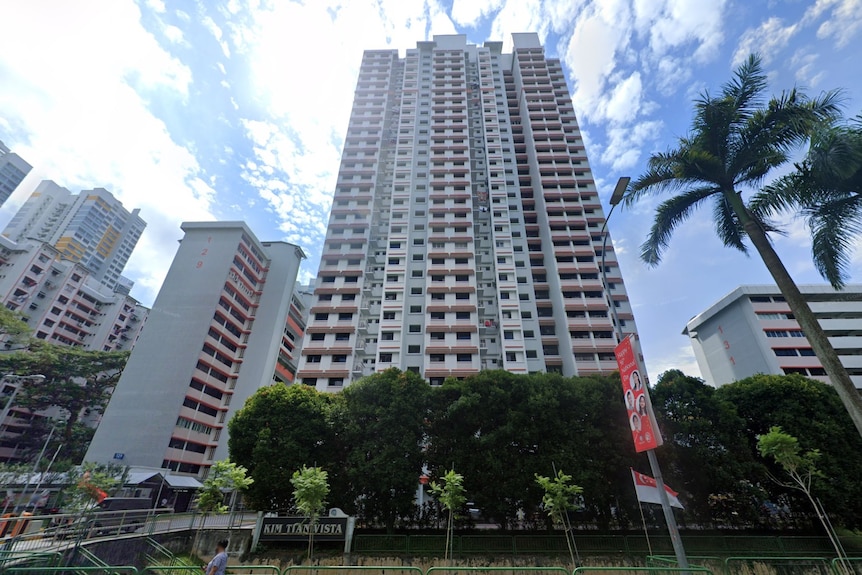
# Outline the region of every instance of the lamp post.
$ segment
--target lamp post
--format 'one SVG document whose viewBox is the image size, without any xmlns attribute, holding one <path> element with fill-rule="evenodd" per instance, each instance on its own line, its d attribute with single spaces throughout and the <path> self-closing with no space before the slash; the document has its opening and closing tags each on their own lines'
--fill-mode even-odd
<svg viewBox="0 0 862 575">
<path fill-rule="evenodd" d="M 663 512 L 679 567 L 685 569 L 689 567 L 687 559 L 673 511 L 666 492 L 662 474 L 654 449 L 650 449 L 646 451 L 653 476 L 655 480 Z M 605 266 L 607 241 L 608 237 L 606 233 L 608 222 L 615 208 L 621 201 L 630 181 L 630 177 L 620 177 L 610 198 L 610 209 L 601 230 L 602 238 L 601 273 L 603 290 L 610 310 L 617 343 L 623 342 L 624 335 L 607 280 L 607 271 Z"/>
</svg>

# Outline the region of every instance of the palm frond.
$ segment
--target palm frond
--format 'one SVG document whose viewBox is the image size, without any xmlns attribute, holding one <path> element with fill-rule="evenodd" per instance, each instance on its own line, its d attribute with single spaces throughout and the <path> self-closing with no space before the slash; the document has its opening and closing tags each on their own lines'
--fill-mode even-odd
<svg viewBox="0 0 862 575">
<path fill-rule="evenodd" d="M 760 97 L 767 87 L 767 77 L 762 68 L 762 60 L 758 54 L 750 54 L 748 58 L 735 70 L 733 78 L 722 87 L 722 97 L 732 101 L 734 107 L 737 111 L 739 119 L 743 121 L 761 106 L 762 102 Z"/>
<path fill-rule="evenodd" d="M 779 178 L 753 195 L 748 205 L 749 209 L 753 216 L 761 220 L 801 207 L 801 200 L 805 193 L 806 182 L 804 177 L 799 172 L 803 166 L 797 166 L 797 171 Z"/>
<path fill-rule="evenodd" d="M 732 247 L 746 254 L 748 250 L 744 243 L 744 239 L 746 236 L 744 229 L 728 201 L 723 194 L 716 197 L 713 209 L 713 215 L 716 232 L 724 245 L 728 247 Z"/>
<path fill-rule="evenodd" d="M 708 186 L 690 190 L 662 202 L 656 210 L 654 221 L 647 239 L 641 246 L 641 258 L 647 265 L 654 266 L 660 264 L 662 253 L 667 247 L 670 239 L 676 227 L 687 219 L 698 205 L 713 194 L 720 193 L 720 189 L 713 186 Z"/>
<path fill-rule="evenodd" d="M 819 273 L 836 288 L 841 288 L 848 276 L 847 271 L 851 262 L 851 252 L 854 246 L 854 240 L 862 231 L 862 196 L 852 195 L 827 204 L 823 204 L 809 211 L 808 222 L 812 232 L 812 253 L 814 264 Z"/>
</svg>

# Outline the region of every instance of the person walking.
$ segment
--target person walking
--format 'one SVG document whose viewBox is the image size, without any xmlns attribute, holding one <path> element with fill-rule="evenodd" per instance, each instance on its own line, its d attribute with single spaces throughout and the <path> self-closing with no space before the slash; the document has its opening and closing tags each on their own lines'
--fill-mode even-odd
<svg viewBox="0 0 862 575">
<path fill-rule="evenodd" d="M 210 562 L 204 567 L 205 575 L 225 575 L 228 561 L 228 556 L 226 551 L 228 544 L 228 540 L 222 540 L 217 543 L 216 550 L 216 554 Z"/>
</svg>

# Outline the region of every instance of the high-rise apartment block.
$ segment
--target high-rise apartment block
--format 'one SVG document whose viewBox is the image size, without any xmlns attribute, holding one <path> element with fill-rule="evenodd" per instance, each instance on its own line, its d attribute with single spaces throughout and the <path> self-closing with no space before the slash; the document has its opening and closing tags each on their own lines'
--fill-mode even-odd
<svg viewBox="0 0 862 575">
<path fill-rule="evenodd" d="M 683 333 L 689 336 L 701 373 L 708 384 L 718 386 L 761 373 L 772 374 L 799 374 L 829 382 L 825 371 L 780 291 L 775 285 L 744 285 L 737 288 L 689 321 Z M 828 285 L 799 285 L 800 290 L 811 308 L 857 388 L 862 389 L 862 340 L 860 336 L 860 319 L 862 315 L 862 285 L 847 285 L 840 292 Z"/>
<path fill-rule="evenodd" d="M 0 207 L 4 204 L 30 171 L 33 167 L 25 161 L 19 156 L 11 151 L 1 140 L 0 143 Z"/>
<path fill-rule="evenodd" d="M 100 462 L 119 460 L 128 465 L 170 469 L 177 472 L 205 476 L 213 461 L 227 457 L 227 421 L 258 388 L 278 382 L 290 383 L 294 380 L 299 346 L 303 336 L 305 311 L 302 297 L 294 294 L 297 273 L 304 254 L 298 246 L 282 242 L 260 242 L 243 222 L 183 223 L 185 234 L 138 342 L 119 381 L 87 453 L 86 460 Z"/>
<path fill-rule="evenodd" d="M 393 366 L 420 373 L 433 384 L 496 367 L 517 373 L 548 371 L 572 375 L 616 371 L 612 320 L 600 278 L 603 213 L 559 59 L 547 59 L 537 34 L 514 34 L 514 52 L 503 54 L 501 41 L 470 46 L 463 35 L 437 36 L 407 51 L 402 59 L 394 49 L 364 52 L 298 372 L 303 383 L 334 391 L 362 376 Z M 636 331 L 632 313 L 610 241 L 605 257 L 612 304 L 617 308 L 624 332 Z"/>
<path fill-rule="evenodd" d="M 147 316 L 148 310 L 132 297 L 109 290 L 95 279 L 88 268 L 64 259 L 59 251 L 49 244 L 35 240 L 26 240 L 16 243 L 0 235 L 0 301 L 7 308 L 20 313 L 31 328 L 34 337 L 55 344 L 94 350 L 113 351 L 131 350 Z"/>
<path fill-rule="evenodd" d="M 58 345 L 104 351 L 122 351 L 132 349 L 147 318 L 148 309 L 129 296 L 108 289 L 93 278 L 87 268 L 62 258 L 58 250 L 49 244 L 35 240 L 25 240 L 18 244 L 0 235 L 0 303 L 9 309 L 19 312 L 32 330 L 33 337 Z M 26 436 L 34 418 L 60 415 L 51 411 L 33 413 L 12 401 L 18 387 L 28 384 L 20 378 L 4 379 L 0 383 L 0 388 L 8 407 L 4 412 L 8 415 L 0 421 L 0 460 L 9 461 L 17 460 L 25 455 L 19 448 L 21 438 Z M 0 349 L 14 349 L 14 344 L 6 340 Z M 97 420 L 83 417 L 82 421 L 95 426 Z"/>
<path fill-rule="evenodd" d="M 128 293 L 132 283 L 121 274 L 146 225 L 137 208 L 130 212 L 107 190 L 98 188 L 75 194 L 51 181 L 42 181 L 4 230 L 3 235 L 15 241 L 31 238 L 50 243 L 58 249 L 64 259 L 81 264 L 89 268 L 96 279 L 109 288 Z"/>
</svg>

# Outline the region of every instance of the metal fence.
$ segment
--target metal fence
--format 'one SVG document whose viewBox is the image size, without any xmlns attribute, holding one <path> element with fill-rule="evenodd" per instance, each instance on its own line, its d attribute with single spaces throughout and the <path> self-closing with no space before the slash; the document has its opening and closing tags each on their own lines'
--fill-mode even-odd
<svg viewBox="0 0 862 575">
<path fill-rule="evenodd" d="M 743 555 L 762 556 L 834 556 L 834 549 L 827 537 L 783 536 L 684 536 L 683 541 L 688 553 L 697 556 L 718 556 L 722 557 Z M 463 556 L 479 554 L 514 555 L 563 555 L 569 552 L 563 535 L 464 535 L 454 537 L 452 544 L 454 553 Z M 644 535 L 575 535 L 575 542 L 579 553 L 583 555 L 625 556 L 640 557 L 651 555 L 673 555 L 672 541 L 666 536 L 651 536 L 648 541 Z M 354 536 L 352 552 L 360 554 L 379 555 L 383 554 L 442 555 L 445 545 L 445 535 L 374 535 L 358 534 Z M 841 537 L 843 546 L 851 556 L 862 556 L 862 537 Z"/>
</svg>

